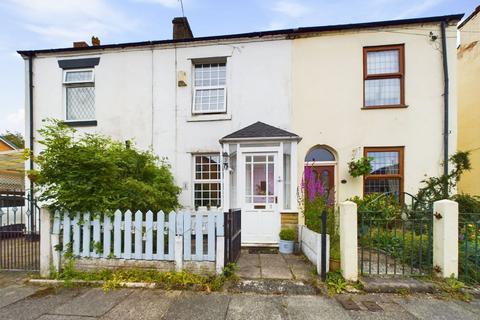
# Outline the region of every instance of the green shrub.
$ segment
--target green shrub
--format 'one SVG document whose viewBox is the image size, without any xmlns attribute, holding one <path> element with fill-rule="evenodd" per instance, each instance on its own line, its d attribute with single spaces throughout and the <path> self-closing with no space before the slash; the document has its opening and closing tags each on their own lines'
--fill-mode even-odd
<svg viewBox="0 0 480 320">
<path fill-rule="evenodd" d="M 457 202 L 459 206 L 459 212 L 462 213 L 480 213 L 480 197 L 472 195 L 462 193 L 452 196 L 451 199 Z"/>
<path fill-rule="evenodd" d="M 168 165 L 164 160 L 160 160 L 150 151 L 140 151 L 131 146 L 97 134 L 84 134 L 77 136 L 76 130 L 56 120 L 52 120 L 39 131 L 43 139 L 38 142 L 45 147 L 44 151 L 33 159 L 39 167 L 39 171 L 30 171 L 28 176 L 34 179 L 40 194 L 39 200 L 49 203 L 52 209 L 73 212 L 90 212 L 94 214 L 113 213 L 115 209 L 126 210 L 157 211 L 161 210 L 168 211 L 173 210 L 179 207 L 178 198 L 180 188 L 176 186 Z"/>
<path fill-rule="evenodd" d="M 358 210 L 361 214 L 361 217 L 365 219 L 378 219 L 391 220 L 399 217 L 401 213 L 401 209 L 398 204 L 398 199 L 393 196 L 376 193 L 372 193 L 364 196 L 363 198 L 356 196 L 347 200 L 355 202 L 357 204 Z"/>
<path fill-rule="evenodd" d="M 296 232 L 292 229 L 282 229 L 280 232 L 279 236 L 281 240 L 288 241 L 294 241 L 296 237 Z"/>
</svg>

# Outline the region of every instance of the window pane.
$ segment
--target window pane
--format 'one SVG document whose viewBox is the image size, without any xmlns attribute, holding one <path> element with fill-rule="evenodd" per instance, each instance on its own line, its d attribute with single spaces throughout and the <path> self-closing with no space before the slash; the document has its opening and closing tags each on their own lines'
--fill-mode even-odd
<svg viewBox="0 0 480 320">
<path fill-rule="evenodd" d="M 317 147 L 309 152 L 305 158 L 306 163 L 307 162 L 314 161 L 335 161 L 335 158 L 333 154 L 328 150 L 322 147 Z"/>
<path fill-rule="evenodd" d="M 196 89 L 196 92 L 194 104 L 194 112 L 221 112 L 225 111 L 225 91 L 224 87 L 219 89 Z"/>
<path fill-rule="evenodd" d="M 226 63 L 217 63 L 215 64 L 196 64 L 194 74 L 194 82 L 195 86 L 221 86 L 225 85 L 226 81 Z"/>
<path fill-rule="evenodd" d="M 79 81 L 86 82 L 91 82 L 93 79 L 93 73 L 90 69 L 90 71 L 68 71 L 66 72 L 65 81 L 68 82 L 81 82 Z"/>
<path fill-rule="evenodd" d="M 365 80 L 365 106 L 397 105 L 400 104 L 400 78 L 392 78 L 390 79 L 385 79 Z"/>
<path fill-rule="evenodd" d="M 393 193 L 398 195 L 400 192 L 400 180 L 398 179 L 366 179 L 365 182 L 365 194 L 378 193 Z"/>
<path fill-rule="evenodd" d="M 391 174 L 400 174 L 399 161 L 399 152 L 395 151 L 388 152 L 384 152 L 380 151 L 381 152 L 367 152 L 367 156 L 373 158 L 371 163 L 372 169 L 370 174 L 374 175 Z"/>
<path fill-rule="evenodd" d="M 84 86 L 80 87 L 66 87 L 66 100 L 67 104 L 66 117 L 67 120 L 78 120 L 95 119 L 95 109 L 94 105 L 95 95 L 94 86 Z"/>
<path fill-rule="evenodd" d="M 214 207 L 220 206 L 221 197 L 220 174 L 221 167 L 220 164 L 220 154 L 213 154 L 211 155 L 196 155 L 194 159 L 194 166 L 195 170 L 194 175 L 195 179 L 194 184 L 194 203 L 195 207 L 201 206 Z"/>
<path fill-rule="evenodd" d="M 367 52 L 367 74 L 371 75 L 374 74 L 395 73 L 399 73 L 399 50 L 390 50 L 388 51 L 373 51 Z"/>
</svg>

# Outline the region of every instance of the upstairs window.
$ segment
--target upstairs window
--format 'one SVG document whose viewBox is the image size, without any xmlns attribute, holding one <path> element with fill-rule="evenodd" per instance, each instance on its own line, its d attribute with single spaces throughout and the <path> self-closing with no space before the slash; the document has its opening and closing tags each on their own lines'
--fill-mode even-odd
<svg viewBox="0 0 480 320">
<path fill-rule="evenodd" d="M 364 62 L 364 109 L 373 108 L 405 107 L 404 96 L 404 45 L 395 45 L 393 46 L 367 47 L 363 48 Z"/>
<path fill-rule="evenodd" d="M 193 114 L 219 113 L 226 113 L 226 63 L 202 63 L 194 65 L 194 83 Z"/>
<path fill-rule="evenodd" d="M 403 191 L 403 181 L 404 177 L 403 170 L 403 147 L 373 147 L 371 148 L 365 148 L 364 153 L 366 157 L 372 157 L 373 159 L 371 163 L 372 167 L 370 174 L 366 175 L 364 179 L 364 193 L 365 195 L 373 193 L 388 193 L 400 196 Z"/>
<path fill-rule="evenodd" d="M 66 121 L 95 120 L 95 98 L 94 75 L 93 69 L 81 69 L 79 70 L 72 70 L 64 71 L 64 77 L 63 82 L 65 89 Z"/>
</svg>

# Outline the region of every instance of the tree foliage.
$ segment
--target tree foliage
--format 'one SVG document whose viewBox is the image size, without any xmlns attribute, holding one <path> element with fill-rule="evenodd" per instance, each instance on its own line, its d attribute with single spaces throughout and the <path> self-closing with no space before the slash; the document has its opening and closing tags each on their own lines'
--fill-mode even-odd
<svg viewBox="0 0 480 320">
<path fill-rule="evenodd" d="M 111 214 L 115 209 L 126 210 L 156 211 L 160 210 L 169 211 L 179 207 L 178 198 L 181 189 L 176 186 L 168 164 L 164 160 L 160 160 L 150 151 L 140 151 L 132 147 L 97 134 L 86 134 L 78 135 L 74 129 L 56 120 L 50 120 L 39 132 L 43 138 L 38 142 L 45 147 L 44 151 L 34 159 L 40 169 L 30 172 L 29 176 L 36 182 L 40 195 L 39 200 L 44 201 L 52 208 L 72 212 L 90 212 L 94 214 Z"/>
<path fill-rule="evenodd" d="M 425 185 L 421 188 L 420 188 L 416 196 L 419 203 L 432 203 L 438 200 L 450 198 L 455 193 L 457 184 L 462 174 L 471 169 L 471 165 L 469 157 L 469 152 L 463 152 L 459 151 L 450 157 L 449 160 L 452 166 L 452 170 L 448 174 L 444 174 L 438 177 L 428 177 L 421 182 Z"/>
<path fill-rule="evenodd" d="M 0 135 L 7 140 L 12 143 L 20 149 L 23 149 L 25 146 L 25 142 L 22 134 L 18 132 L 12 132 L 7 130 L 4 134 Z"/>
</svg>

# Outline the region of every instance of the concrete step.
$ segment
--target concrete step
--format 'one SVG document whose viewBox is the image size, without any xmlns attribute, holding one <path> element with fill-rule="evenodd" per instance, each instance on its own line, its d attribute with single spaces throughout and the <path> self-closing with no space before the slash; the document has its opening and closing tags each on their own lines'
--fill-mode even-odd
<svg viewBox="0 0 480 320">
<path fill-rule="evenodd" d="M 412 278 L 386 277 L 364 277 L 359 280 L 363 286 L 364 291 L 370 293 L 394 293 L 411 292 L 430 293 L 434 292 L 435 288 L 432 282 L 431 283 Z"/>
<path fill-rule="evenodd" d="M 266 279 L 262 279 L 248 280 L 244 279 L 231 284 L 227 289 L 229 292 L 242 293 L 274 294 L 297 295 L 315 295 L 319 293 L 319 290 L 314 286 L 308 283 L 300 281 L 292 280 Z"/>
</svg>

